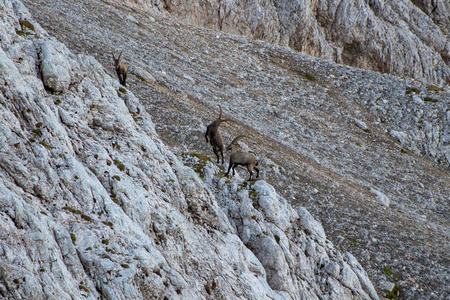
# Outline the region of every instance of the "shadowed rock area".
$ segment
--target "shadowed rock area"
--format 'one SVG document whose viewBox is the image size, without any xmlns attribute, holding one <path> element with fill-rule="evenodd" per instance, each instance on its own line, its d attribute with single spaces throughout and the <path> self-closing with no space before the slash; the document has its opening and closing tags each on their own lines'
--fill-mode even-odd
<svg viewBox="0 0 450 300">
<path fill-rule="evenodd" d="M 16 2 L 16 18 L 4 17 L 3 22 L 9 22 L 12 33 L 2 34 L 2 49 L 23 76 L 57 116 L 52 126 L 61 130 L 61 151 L 49 151 L 59 143 L 49 143 L 46 122 L 51 114 L 28 117 L 38 109 L 27 102 L 14 109 L 7 99 L 22 99 L 23 91 L 3 100 L 7 117 L 1 124 L 16 124 L 14 132 L 27 131 L 18 138 L 13 134 L 3 142 L 10 146 L 1 150 L 16 159 L 2 159 L 2 178 L 15 201 L 2 205 L 5 220 L 10 219 L 11 235 L 19 228 L 28 240 L 29 211 L 21 218 L 21 206 L 27 207 L 40 218 L 56 218 L 53 222 L 62 225 L 61 268 L 66 277 L 74 279 L 64 290 L 71 296 L 74 292 L 111 297 L 123 294 L 122 288 L 139 286 L 141 291 L 154 288 L 156 294 L 166 289 L 172 298 L 195 296 L 225 298 L 232 293 L 246 299 L 247 295 L 288 298 L 376 298 L 371 282 L 380 296 L 396 295 L 398 287 L 401 299 L 445 299 L 449 293 L 449 220 L 449 93 L 438 86 L 343 66 L 307 56 L 289 49 L 211 30 L 180 24 L 161 15 L 150 16 L 125 6 L 112 6 L 100 1 L 23 1 L 42 26 L 75 53 L 93 55 L 107 70 L 88 57 L 71 54 L 66 48 L 41 41 L 45 35 L 34 21 L 34 30 L 22 26 L 20 20 L 32 20 Z M 203 135 L 208 124 L 217 117 L 219 103 L 226 117 L 235 120 L 220 127 L 226 144 L 241 133 L 251 137 L 239 144 L 259 157 L 263 180 L 247 184 L 245 172 L 230 179 L 223 177 L 223 166 L 212 163 L 213 154 Z M 128 90 L 120 88 L 113 70 L 111 52 L 124 50 L 124 60 L 129 68 Z M 50 77 L 40 66 L 49 59 L 62 68 L 60 85 L 44 83 Z M 45 269 L 32 279 L 40 283 L 50 268 L 33 261 L 25 264 L 28 274 Z M 3 290 L 10 291 L 29 282 L 10 276 Z M 322 222 L 324 230 L 299 206 L 303 206 Z M 16 260 L 5 249 L 5 255 L 16 269 Z M 226 266 L 218 270 L 219 258 L 226 256 Z M 231 244 L 237 249 L 232 255 L 223 248 Z M 65 70 L 71 74 L 70 84 L 64 83 Z M 82 264 L 69 261 L 76 252 Z M 157 253 L 157 262 L 149 260 L 148 253 Z M 338 252 L 332 244 L 355 255 Z M 62 176 L 67 176 L 60 189 L 57 184 Z M 39 153 L 33 158 L 26 156 L 31 150 Z M 37 171 L 31 168 L 23 161 L 32 161 Z M 58 59 L 64 53 L 66 64 Z M 368 281 L 359 261 L 367 272 Z"/>
</svg>

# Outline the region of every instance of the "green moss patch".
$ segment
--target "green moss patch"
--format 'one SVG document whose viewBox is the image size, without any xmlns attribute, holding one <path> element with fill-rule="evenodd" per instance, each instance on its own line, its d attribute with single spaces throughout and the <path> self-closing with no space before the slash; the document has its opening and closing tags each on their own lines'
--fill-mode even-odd
<svg viewBox="0 0 450 300">
<path fill-rule="evenodd" d="M 81 217 L 83 219 L 90 222 L 91 220 L 92 222 L 92 218 L 84 214 L 82 214 Z"/>
<path fill-rule="evenodd" d="M 44 141 L 40 141 L 39 144 L 40 144 L 46 148 L 46 149 L 50 149 L 52 147 L 49 145 Z"/>
<path fill-rule="evenodd" d="M 22 30 L 16 30 L 16 33 L 20 36 L 24 36 L 33 35 L 35 30 L 34 25 L 32 24 L 27 20 L 20 20 L 19 22 L 21 29 Z"/>
<path fill-rule="evenodd" d="M 316 78 L 313 76 L 309 74 L 305 74 L 305 78 L 309 80 L 310 81 L 316 81 Z"/>
<path fill-rule="evenodd" d="M 390 268 L 386 266 L 383 267 L 383 271 L 386 275 L 391 276 L 395 277 L 393 278 L 399 279 L 400 277 L 392 272 L 391 268 Z"/>
<path fill-rule="evenodd" d="M 281 238 L 277 235 L 274 235 L 274 237 L 277 243 L 279 243 L 280 239 Z"/>
<path fill-rule="evenodd" d="M 75 234 L 71 233 L 70 232 L 70 236 L 73 244 L 75 245 L 76 243 L 76 238 Z"/>
<path fill-rule="evenodd" d="M 68 211 L 72 213 L 82 215 L 82 212 L 79 210 L 75 209 L 71 207 L 66 206 L 61 209 L 63 209 Z"/>
<path fill-rule="evenodd" d="M 108 221 L 102 221 L 103 224 L 112 228 L 113 227 L 113 223 Z"/>
<path fill-rule="evenodd" d="M 393 299 L 398 300 L 400 295 L 400 290 L 398 286 L 396 284 L 393 289 L 390 291 L 386 289 L 384 290 L 385 294 L 385 297 L 389 299 Z"/>
<path fill-rule="evenodd" d="M 32 31 L 35 31 L 34 25 L 32 24 L 27 20 L 21 20 L 19 21 L 22 31 L 26 28 Z"/>
<path fill-rule="evenodd" d="M 120 171 L 124 171 L 125 169 L 125 165 L 117 159 L 114 159 L 114 163 Z"/>
<path fill-rule="evenodd" d="M 86 292 L 90 292 L 90 290 L 86 287 L 82 285 L 79 285 L 79 289 Z"/>
</svg>

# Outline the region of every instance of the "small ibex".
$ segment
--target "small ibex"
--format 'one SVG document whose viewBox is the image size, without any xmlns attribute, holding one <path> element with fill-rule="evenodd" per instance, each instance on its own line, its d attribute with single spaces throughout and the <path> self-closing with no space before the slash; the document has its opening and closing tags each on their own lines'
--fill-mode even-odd
<svg viewBox="0 0 450 300">
<path fill-rule="evenodd" d="M 258 162 L 256 158 L 253 154 L 245 152 L 238 150 L 237 141 L 241 138 L 247 136 L 243 135 L 239 135 L 233 140 L 227 148 L 227 150 L 231 150 L 230 160 L 228 170 L 226 174 L 227 177 L 232 167 L 233 171 L 233 175 L 235 175 L 235 167 L 239 165 L 246 166 L 248 171 L 250 175 L 248 181 L 251 181 L 253 173 L 254 168 L 257 172 L 256 178 L 260 177 L 259 176 Z"/>
<path fill-rule="evenodd" d="M 117 59 L 115 58 L 114 51 L 112 54 L 115 65 L 115 69 L 119 78 L 119 82 L 124 86 L 126 86 L 127 71 L 127 67 L 123 61 L 121 60 L 122 54 L 123 51 L 121 51 Z"/>
<path fill-rule="evenodd" d="M 219 151 L 222 159 L 222 164 L 224 163 L 223 152 L 224 145 L 223 144 L 223 140 L 220 132 L 219 131 L 219 127 L 222 122 L 229 121 L 231 120 L 226 119 L 222 119 L 222 110 L 220 105 L 219 104 L 220 112 L 219 117 L 213 122 L 209 125 L 208 124 L 206 132 L 205 134 L 206 142 L 209 142 L 213 148 L 214 153 L 217 157 L 217 162 L 218 164 L 220 160 Z"/>
</svg>

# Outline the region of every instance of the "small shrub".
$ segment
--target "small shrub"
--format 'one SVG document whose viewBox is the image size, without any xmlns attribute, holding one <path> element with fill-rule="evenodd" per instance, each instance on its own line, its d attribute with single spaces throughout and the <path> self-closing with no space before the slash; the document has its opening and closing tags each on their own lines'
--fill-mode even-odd
<svg viewBox="0 0 450 300">
<path fill-rule="evenodd" d="M 109 245 L 109 239 L 103 239 L 102 242 L 102 244 Z"/>
<path fill-rule="evenodd" d="M 114 175 L 113 177 L 112 175 L 112 179 L 114 179 L 118 181 L 122 180 L 121 179 L 118 175 Z"/>
</svg>

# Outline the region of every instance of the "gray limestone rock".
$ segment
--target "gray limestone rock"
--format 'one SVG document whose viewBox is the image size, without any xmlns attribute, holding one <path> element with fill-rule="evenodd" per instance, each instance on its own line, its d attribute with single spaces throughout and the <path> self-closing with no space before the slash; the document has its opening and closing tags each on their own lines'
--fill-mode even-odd
<svg viewBox="0 0 450 300">
<path fill-rule="evenodd" d="M 237 175 L 233 183 L 223 182 L 219 191 L 214 193 L 220 168 L 208 161 L 202 167 L 207 175 L 203 181 L 194 170 L 199 170 L 203 157 L 198 155 L 191 160 L 181 154 L 182 162 L 159 138 L 149 115 L 142 105 L 141 100 L 128 90 L 124 92 L 116 81 L 91 57 L 71 54 L 65 46 L 53 39 L 19 36 L 13 29 L 7 32 L 11 45 L 26 52 L 0 50 L 0 79 L 3 83 L 0 101 L 0 224 L 0 294 L 7 298 L 32 299 L 141 299 L 158 298 L 181 299 L 298 299 L 302 297 L 328 299 L 329 289 L 316 274 L 321 261 L 328 259 L 324 230 L 305 209 L 300 209 L 301 215 L 264 180 L 243 188 Z M 359 277 L 347 277 L 336 283 L 335 297 L 352 298 L 349 289 L 357 295 L 365 295 L 363 282 L 371 282 L 362 272 Z M 17 12 L 8 0 L 1 22 L 11 24 L 18 21 Z M 314 249 L 314 255 L 306 259 L 301 249 L 307 240 Z M 17 55 L 30 57 L 26 65 L 15 60 Z M 43 84 L 39 84 L 38 66 L 40 66 Z M 330 243 L 329 251 L 340 253 Z M 347 265 L 346 273 L 353 274 L 352 267 Z M 346 264 L 339 254 L 338 263 Z M 379 299 L 375 293 L 371 299 Z"/>
</svg>

